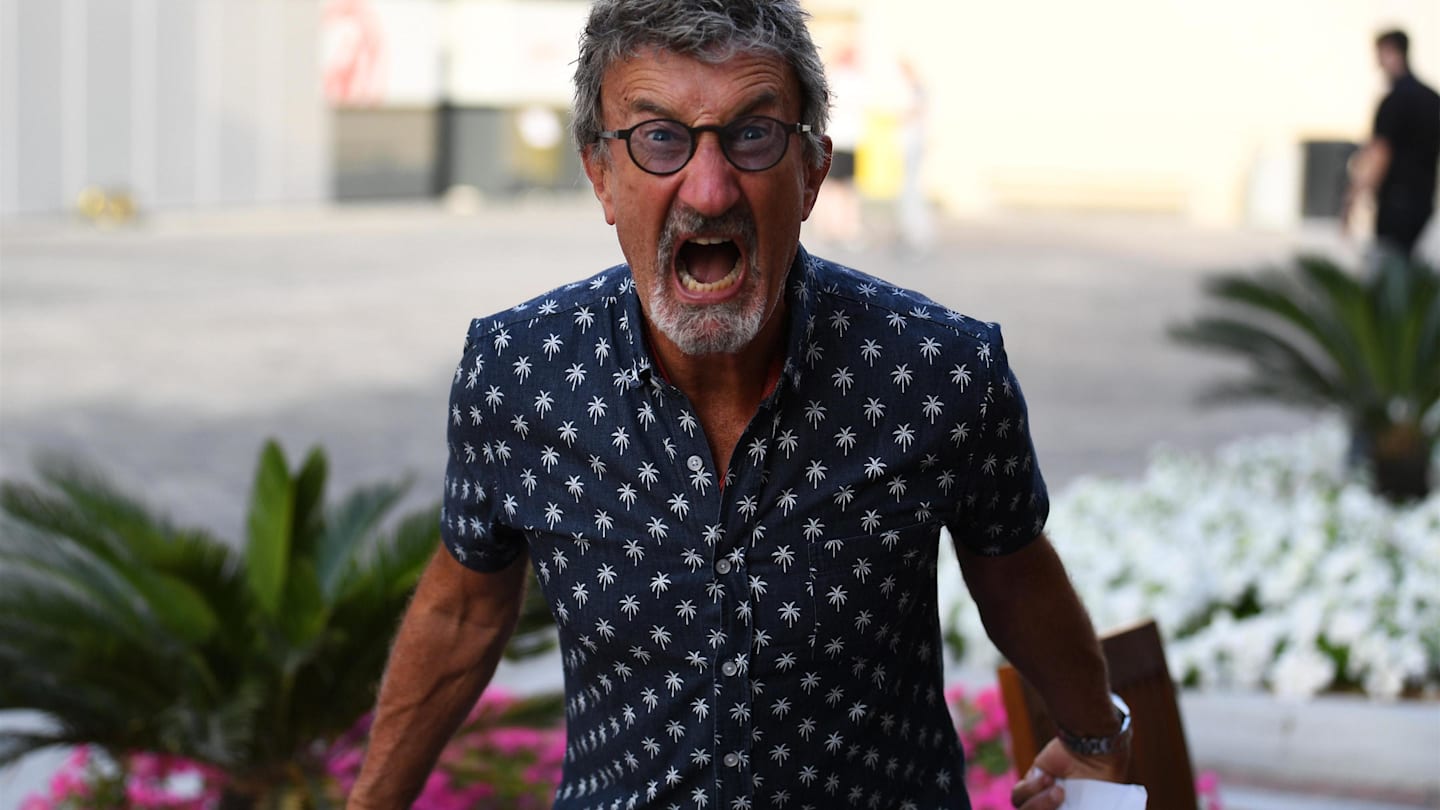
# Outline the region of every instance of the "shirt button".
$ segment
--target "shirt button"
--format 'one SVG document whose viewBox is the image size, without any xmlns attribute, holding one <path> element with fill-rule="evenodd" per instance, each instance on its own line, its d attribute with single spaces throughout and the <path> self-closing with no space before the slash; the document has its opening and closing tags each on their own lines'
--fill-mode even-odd
<svg viewBox="0 0 1440 810">
<path fill-rule="evenodd" d="M 721 558 L 715 565 L 715 569 L 718 574 L 724 575 L 729 574 L 732 570 L 732 565 L 730 560 Z"/>
<path fill-rule="evenodd" d="M 733 768 L 738 766 L 740 760 L 738 755 L 732 752 L 725 755 L 723 761 L 726 766 Z"/>
<path fill-rule="evenodd" d="M 732 661 L 727 661 L 722 664 L 721 669 L 723 674 L 728 677 L 732 677 L 736 675 L 738 671 L 738 666 Z"/>
<path fill-rule="evenodd" d="M 693 472 L 698 472 L 704 468 L 704 461 L 699 455 L 691 455 L 687 461 L 688 468 Z"/>
</svg>

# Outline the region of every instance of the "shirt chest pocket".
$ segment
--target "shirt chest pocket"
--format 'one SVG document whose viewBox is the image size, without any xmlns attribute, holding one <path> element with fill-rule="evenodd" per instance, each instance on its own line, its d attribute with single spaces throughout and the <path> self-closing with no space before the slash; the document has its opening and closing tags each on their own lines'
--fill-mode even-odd
<svg viewBox="0 0 1440 810">
<path fill-rule="evenodd" d="M 904 629 L 913 624 L 915 613 L 934 602 L 935 570 L 939 523 L 924 522 L 864 535 L 812 540 L 809 544 L 817 653 L 828 657 L 871 656 L 898 653 Z"/>
</svg>

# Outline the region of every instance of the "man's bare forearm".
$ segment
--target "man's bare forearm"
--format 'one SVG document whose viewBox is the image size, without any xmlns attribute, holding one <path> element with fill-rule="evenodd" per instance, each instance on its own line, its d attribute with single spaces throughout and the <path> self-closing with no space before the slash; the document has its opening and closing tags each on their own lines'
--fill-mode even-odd
<svg viewBox="0 0 1440 810">
<path fill-rule="evenodd" d="M 365 761 L 346 805 L 354 810 L 397 810 L 412 806 L 443 749 L 492 678 L 515 623 L 523 590 L 525 564 L 522 559 L 501 573 L 484 575 L 466 571 L 441 550 L 429 565 L 397 634 L 381 687 Z"/>
<path fill-rule="evenodd" d="M 1103 736 L 1117 732 L 1119 725 L 1110 702 L 1107 669 L 1093 626 L 1058 557 L 1050 543 L 1042 535 L 1025 548 L 1005 557 L 989 558 L 960 552 L 964 576 L 992 641 L 1041 694 L 1057 724 L 1070 731 L 1087 736 Z"/>
<path fill-rule="evenodd" d="M 1391 156 L 1388 141 L 1376 137 L 1362 146 L 1352 158 L 1349 167 L 1349 182 L 1342 204 L 1342 220 L 1348 221 L 1355 206 L 1362 199 L 1373 195 L 1380 186 L 1389 170 Z"/>
</svg>

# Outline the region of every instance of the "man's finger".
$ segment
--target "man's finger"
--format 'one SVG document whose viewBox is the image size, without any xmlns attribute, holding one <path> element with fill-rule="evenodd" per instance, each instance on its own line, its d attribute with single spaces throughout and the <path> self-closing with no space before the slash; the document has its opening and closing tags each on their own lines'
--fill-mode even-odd
<svg viewBox="0 0 1440 810">
<path fill-rule="evenodd" d="M 1011 803 L 1014 807 L 1029 810 L 1044 810 L 1051 807 L 1058 807 L 1058 802 L 1053 805 L 1030 805 L 1031 800 L 1043 795 L 1046 790 L 1054 786 L 1054 777 L 1037 767 L 1032 767 L 1024 779 L 1018 781 L 1012 789 Z"/>
<path fill-rule="evenodd" d="M 1023 804 L 1019 806 L 1019 810 L 1057 810 L 1064 801 L 1064 791 L 1062 787 L 1054 785 L 1036 795 Z"/>
</svg>

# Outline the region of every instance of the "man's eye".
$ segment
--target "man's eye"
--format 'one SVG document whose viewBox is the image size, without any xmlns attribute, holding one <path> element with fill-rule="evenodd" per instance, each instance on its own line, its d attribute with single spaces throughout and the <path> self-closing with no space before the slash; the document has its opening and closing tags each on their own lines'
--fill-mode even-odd
<svg viewBox="0 0 1440 810">
<path fill-rule="evenodd" d="M 753 141 L 762 140 L 767 137 L 768 131 L 766 127 L 759 125 L 748 125 L 741 128 L 736 134 L 736 139 L 740 141 Z"/>
<path fill-rule="evenodd" d="M 659 126 L 644 129 L 641 133 L 643 139 L 648 142 L 655 144 L 667 144 L 680 140 L 683 134 L 671 127 Z"/>
</svg>

